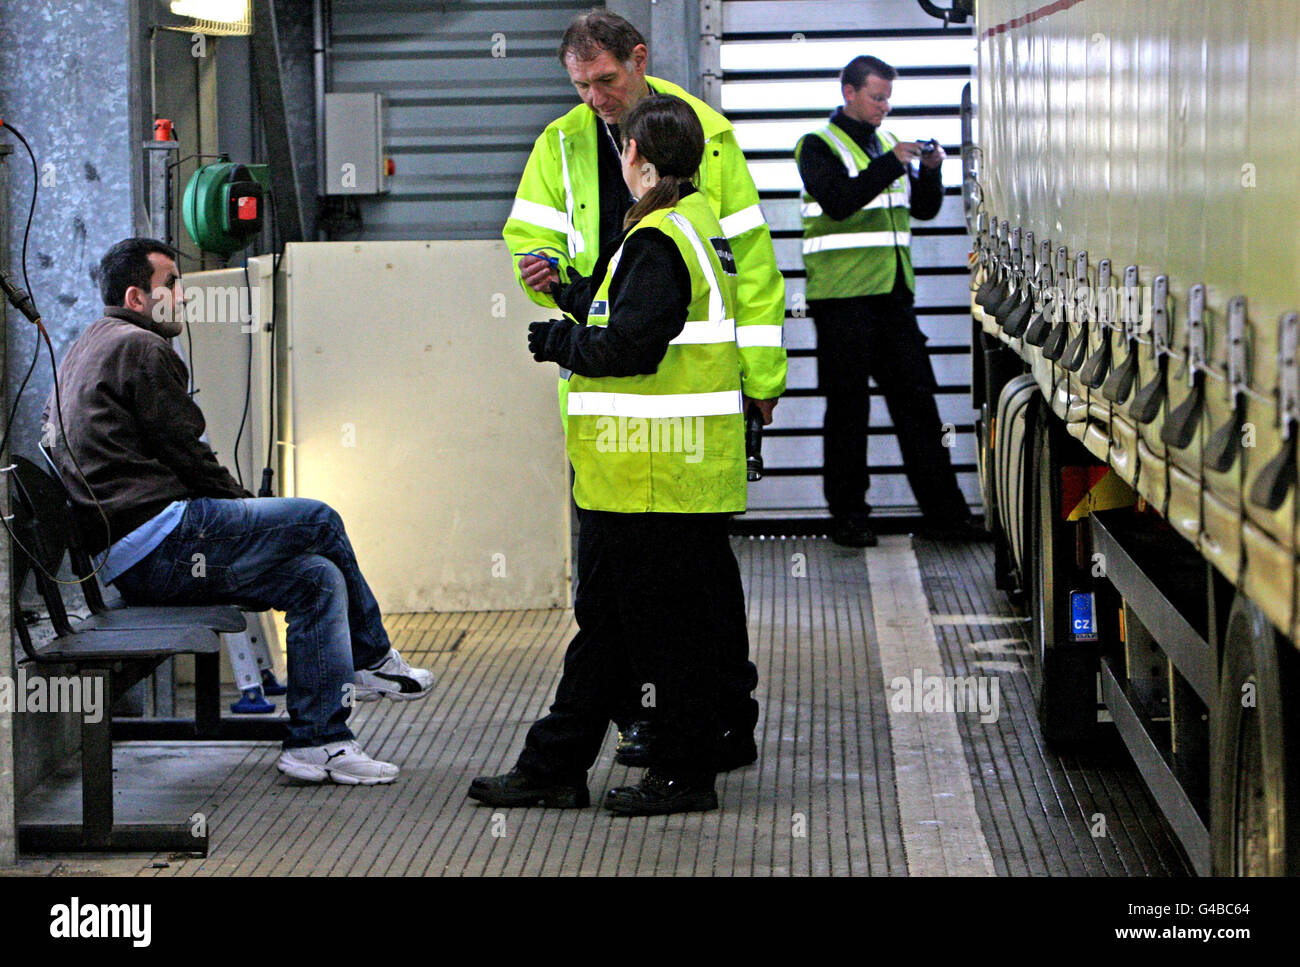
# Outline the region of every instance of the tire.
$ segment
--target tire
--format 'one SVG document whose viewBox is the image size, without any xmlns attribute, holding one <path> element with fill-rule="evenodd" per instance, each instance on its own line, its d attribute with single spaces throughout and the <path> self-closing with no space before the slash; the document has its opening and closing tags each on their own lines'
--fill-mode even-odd
<svg viewBox="0 0 1300 967">
<path fill-rule="evenodd" d="M 1009 382 L 1023 371 L 1023 362 L 994 338 L 980 333 L 982 391 L 975 394 L 979 407 L 978 431 L 980 483 L 986 529 L 993 535 L 995 587 L 1015 597 L 1021 590 L 1008 535 L 1002 525 L 1002 509 L 1000 505 L 999 462 L 994 430 L 1003 390 Z M 1007 427 L 997 427 L 996 431 L 1006 439 Z"/>
<path fill-rule="evenodd" d="M 1097 736 L 1097 647 L 1095 643 L 1073 642 L 1069 632 L 1069 591 L 1090 589 L 1091 577 L 1077 572 L 1074 550 L 1077 529 L 1087 524 L 1062 520 L 1061 513 L 1061 453 L 1070 442 L 1049 424 L 1053 417 L 1041 406 L 1034 434 L 1027 506 L 1029 545 L 1032 561 L 1028 571 L 1032 648 L 1037 660 L 1034 681 L 1037 716 L 1046 744 L 1057 749 L 1077 749 L 1092 742 Z"/>
<path fill-rule="evenodd" d="M 1221 665 L 1219 692 L 1211 721 L 1210 805 L 1213 872 L 1222 876 L 1267 876 L 1300 875 L 1300 703 L 1299 657 L 1293 644 L 1278 633 L 1258 608 L 1239 593 L 1230 612 Z M 1253 685 L 1254 707 L 1245 707 L 1245 685 Z"/>
</svg>

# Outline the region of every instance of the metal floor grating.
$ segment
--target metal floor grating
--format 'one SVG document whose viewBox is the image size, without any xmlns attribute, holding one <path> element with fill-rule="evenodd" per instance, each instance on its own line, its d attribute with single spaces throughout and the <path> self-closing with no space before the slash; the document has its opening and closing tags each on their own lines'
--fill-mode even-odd
<svg viewBox="0 0 1300 967">
<path fill-rule="evenodd" d="M 760 761 L 718 779 L 719 812 L 618 820 L 599 810 L 493 810 L 464 798 L 471 777 L 509 769 L 530 724 L 543 712 L 554 690 L 565 645 L 575 629 L 569 611 L 394 615 L 386 619 L 394 644 L 408 660 L 436 672 L 435 693 L 424 701 L 359 705 L 352 724 L 367 752 L 402 765 L 399 781 L 388 787 L 295 786 L 276 773 L 274 745 L 119 745 L 119 797 L 149 800 L 149 789 L 131 778 L 138 762 L 151 761 L 183 749 L 194 759 L 187 778 L 195 809 L 209 816 L 212 852 L 208 859 L 127 857 L 84 860 L 88 870 L 149 876 L 312 875 L 908 875 L 909 865 L 900 819 L 889 711 L 863 555 L 815 537 L 734 539 L 747 591 L 753 657 L 760 670 Z M 1020 624 L 1004 597 L 991 586 L 988 548 L 915 542 L 916 556 L 946 674 L 998 674 L 1005 714 L 987 726 L 974 715 L 956 716 L 980 824 L 997 874 L 1182 875 L 1189 869 L 1119 744 L 1087 757 L 1059 758 L 1044 750 L 1033 720 Z M 612 731 L 589 780 L 593 799 L 640 774 L 612 763 Z M 206 773 L 211 793 L 198 802 L 196 771 Z M 1096 814 L 1106 816 L 1108 836 L 1090 835 Z"/>
<path fill-rule="evenodd" d="M 936 632 L 950 675 L 999 674 L 1003 711 L 1000 721 L 983 726 L 975 716 L 957 717 L 975 788 L 976 804 L 998 875 L 1143 876 L 1188 876 L 1193 871 L 1114 731 L 1106 730 L 1098 747 L 1085 753 L 1057 755 L 1046 749 L 1034 716 L 1035 704 L 1026 665 L 1032 661 L 1027 622 L 991 584 L 993 550 L 989 545 L 946 545 L 919 540 L 915 543 L 923 581 L 935 615 L 967 616 L 965 621 L 936 622 Z M 983 615 L 992 621 L 970 620 Z"/>
</svg>

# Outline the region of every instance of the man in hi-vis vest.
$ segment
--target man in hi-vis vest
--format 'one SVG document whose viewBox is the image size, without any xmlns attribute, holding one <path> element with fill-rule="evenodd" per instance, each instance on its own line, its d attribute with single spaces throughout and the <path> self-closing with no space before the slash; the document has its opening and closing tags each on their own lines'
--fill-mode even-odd
<svg viewBox="0 0 1300 967">
<path fill-rule="evenodd" d="M 935 399 L 936 382 L 913 307 L 914 278 L 910 250 L 910 218 L 929 219 L 938 215 L 944 197 L 940 166 L 946 155 L 938 143 L 903 142 L 879 128 L 888 112 L 896 70 L 875 57 L 856 56 L 840 76 L 844 106 L 835 110 L 826 126 L 802 137 L 794 149 L 804 187 L 801 205 L 807 304 L 817 330 L 819 383 L 826 396 L 824 452 L 824 490 L 833 520 L 832 537 L 839 545 L 873 547 L 878 541 L 869 524 L 867 449 L 871 376 L 883 393 L 896 430 L 906 474 L 925 519 L 925 535 L 941 539 L 979 539 L 981 531 L 971 525 L 968 507 L 957 485 Z"/>
<path fill-rule="evenodd" d="M 538 305 L 556 307 L 552 284 L 569 281 L 569 269 L 588 277 L 595 269 L 603 245 L 621 237 L 624 217 L 634 204 L 622 177 L 619 123 L 641 99 L 652 93 L 673 95 L 685 101 L 699 117 L 706 141 L 697 185 L 718 220 L 737 265 L 737 296 L 734 318 L 744 405 L 757 407 L 767 424 L 786 383 L 786 353 L 783 345 L 784 285 L 755 187 L 731 125 L 725 117 L 675 84 L 645 74 L 649 51 L 641 33 L 625 19 L 601 8 L 576 17 L 563 36 L 558 53 L 582 103 L 546 126 L 534 144 L 503 232 L 524 292 Z M 721 748 L 718 766 L 723 771 L 753 762 L 757 755 L 753 734 L 759 707 L 751 695 L 758 677 L 749 655 L 743 590 L 738 569 L 727 577 L 731 637 L 719 645 Z M 648 725 L 631 712 L 619 724 L 618 762 L 627 765 L 647 765 L 653 744 Z M 560 414 L 567 419 L 568 372 L 561 370 Z M 580 554 L 576 577 L 581 585 L 585 568 Z"/>
</svg>

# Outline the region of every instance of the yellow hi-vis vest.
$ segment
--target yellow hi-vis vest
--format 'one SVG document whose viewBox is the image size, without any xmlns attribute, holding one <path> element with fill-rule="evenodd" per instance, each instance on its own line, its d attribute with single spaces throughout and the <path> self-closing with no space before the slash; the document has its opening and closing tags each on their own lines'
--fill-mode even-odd
<svg viewBox="0 0 1300 967">
<path fill-rule="evenodd" d="M 652 91 L 681 98 L 699 117 L 706 142 L 696 186 L 708 201 L 737 260 L 735 315 L 745 394 L 757 399 L 776 398 L 785 391 L 787 363 L 782 334 L 785 315 L 785 283 L 778 267 L 768 225 L 760 209 L 758 193 L 729 120 L 675 84 L 647 76 Z M 600 254 L 598 139 L 608 137 L 596 114 L 582 103 L 548 125 L 535 141 L 503 231 L 517 279 L 519 254 L 539 250 L 558 259 L 560 280 L 567 282 L 568 265 L 584 275 L 591 275 Z M 522 286 L 527 296 L 540 306 L 555 307 L 549 295 Z M 561 381 L 561 414 L 567 386 Z"/>
<path fill-rule="evenodd" d="M 864 206 L 840 222 L 827 216 L 805 188 L 802 194 L 803 259 L 807 275 L 805 293 L 807 300 L 846 298 L 887 293 L 894 289 L 897 264 L 902 264 L 908 289 L 915 289 L 910 250 L 910 182 L 907 172 Z M 871 159 L 849 135 L 832 123 L 800 139 L 795 151 L 798 160 L 807 136 L 821 137 L 841 158 L 851 178 L 856 176 L 870 164 Z M 882 151 L 892 150 L 898 139 L 885 131 L 876 132 Z"/>
<path fill-rule="evenodd" d="M 712 239 L 723 239 L 723 232 L 703 193 L 693 192 L 672 208 L 656 210 L 642 219 L 627 234 L 657 228 L 674 241 L 691 275 L 691 295 L 686 326 L 671 342 L 655 373 L 637 376 L 592 378 L 573 373 L 567 397 L 567 450 L 575 472 L 574 499 L 582 509 L 630 513 L 699 513 L 740 512 L 746 508 L 746 475 L 741 390 L 741 365 L 732 310 L 736 300 L 734 275 L 722 265 Z M 608 326 L 609 289 L 622 254 L 621 247 L 610 260 L 609 268 L 593 300 L 587 325 Z M 627 277 L 625 285 L 666 285 L 668 280 Z"/>
</svg>

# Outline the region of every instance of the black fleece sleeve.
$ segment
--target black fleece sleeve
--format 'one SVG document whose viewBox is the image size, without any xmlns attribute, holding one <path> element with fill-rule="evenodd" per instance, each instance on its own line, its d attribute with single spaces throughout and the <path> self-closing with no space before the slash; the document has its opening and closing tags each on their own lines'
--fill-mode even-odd
<svg viewBox="0 0 1300 967">
<path fill-rule="evenodd" d="M 805 138 L 799 156 L 799 171 L 808 193 L 818 202 L 824 213 L 834 220 L 844 220 L 867 204 L 908 170 L 892 151 L 887 151 L 871 161 L 868 167 L 854 177 L 850 177 L 842 160 L 821 138 L 814 135 Z"/>
<path fill-rule="evenodd" d="M 200 439 L 206 425 L 202 413 L 187 393 L 188 373 L 183 362 L 170 347 L 160 341 L 143 348 L 133 389 L 134 411 L 144 438 L 151 444 L 159 461 L 166 465 L 195 496 L 240 498 L 251 497 L 219 462 L 210 447 Z"/>
<path fill-rule="evenodd" d="M 602 247 L 602 251 L 589 276 L 584 276 L 571 266 L 566 267 L 567 282 L 563 284 L 552 284 L 551 293 L 556 302 L 557 307 L 581 323 L 585 325 L 591 302 L 605 277 L 611 257 L 619 248 L 622 243 L 626 232 L 611 239 L 609 243 Z"/>
<path fill-rule="evenodd" d="M 610 286 L 609 324 L 604 327 L 554 323 L 546 341 L 545 357 L 578 374 L 594 378 L 651 374 L 657 370 L 671 340 L 683 331 L 690 303 L 691 276 L 674 242 L 659 230 L 644 228 L 627 239 Z"/>
<path fill-rule="evenodd" d="M 585 323 L 591 302 L 601 280 L 593 276 L 583 276 L 570 266 L 567 271 L 569 278 L 565 285 L 552 284 L 551 293 L 558 308 L 581 323 Z"/>
<path fill-rule="evenodd" d="M 941 166 L 931 168 L 921 165 L 919 176 L 911 176 L 911 200 L 910 213 L 912 217 L 921 220 L 933 219 L 939 212 L 943 202 L 943 190 Z"/>
</svg>

